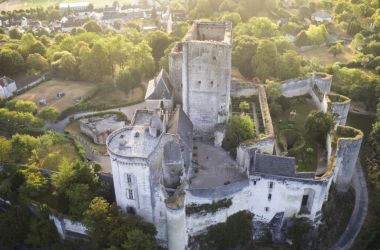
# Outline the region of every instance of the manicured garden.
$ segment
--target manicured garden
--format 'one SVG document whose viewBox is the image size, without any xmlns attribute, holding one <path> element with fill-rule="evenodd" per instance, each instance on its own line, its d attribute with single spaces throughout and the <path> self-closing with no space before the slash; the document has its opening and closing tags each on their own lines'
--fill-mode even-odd
<svg viewBox="0 0 380 250">
<path fill-rule="evenodd" d="M 317 167 L 318 151 L 318 143 L 306 133 L 305 124 L 306 118 L 311 111 L 315 110 L 315 108 L 308 97 L 302 96 L 303 97 L 290 98 L 281 104 L 282 112 L 277 112 L 275 116 L 272 116 L 275 132 L 280 150 L 286 155 L 296 157 L 297 171 L 302 172 L 306 172 L 315 171 Z"/>
</svg>

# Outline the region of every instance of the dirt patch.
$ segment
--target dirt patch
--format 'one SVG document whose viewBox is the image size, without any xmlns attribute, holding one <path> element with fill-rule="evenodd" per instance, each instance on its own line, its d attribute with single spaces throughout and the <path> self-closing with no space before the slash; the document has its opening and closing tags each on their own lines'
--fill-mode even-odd
<svg viewBox="0 0 380 250">
<path fill-rule="evenodd" d="M 300 53 L 300 54 L 308 59 L 313 59 L 317 60 L 320 64 L 325 64 L 323 65 L 329 64 L 333 64 L 336 62 L 347 63 L 351 61 L 354 57 L 355 55 L 351 48 L 350 47 L 346 45 L 342 54 L 340 54 L 335 57 L 332 54 L 328 53 L 328 47 L 319 48 L 311 50 L 306 52 Z"/>
<path fill-rule="evenodd" d="M 45 82 L 39 85 L 16 97 L 15 99 L 20 100 L 28 100 L 33 101 L 40 107 L 38 108 L 43 108 L 43 106 L 38 105 L 39 100 L 43 99 L 47 99 L 47 104 L 55 107 L 62 111 L 71 106 L 77 103 L 80 99 L 91 95 L 97 89 L 97 85 L 92 83 L 73 81 L 65 81 L 54 79 Z M 57 97 L 57 93 L 62 92 L 66 95 L 60 98 Z"/>
</svg>

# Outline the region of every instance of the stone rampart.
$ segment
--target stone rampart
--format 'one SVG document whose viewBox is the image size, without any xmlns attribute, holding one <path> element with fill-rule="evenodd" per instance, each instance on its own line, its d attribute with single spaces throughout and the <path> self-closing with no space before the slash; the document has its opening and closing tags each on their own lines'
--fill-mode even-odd
<svg viewBox="0 0 380 250">
<path fill-rule="evenodd" d="M 337 144 L 336 159 L 335 164 L 336 184 L 337 190 L 341 192 L 345 192 L 348 190 L 356 164 L 360 150 L 361 145 L 363 138 L 363 133 L 359 130 L 351 127 L 343 126 L 338 125 L 336 130 L 337 138 L 338 136 Z"/>
<path fill-rule="evenodd" d="M 336 124 L 345 126 L 344 125 L 346 124 L 347 118 L 349 112 L 350 104 L 351 100 L 348 98 L 344 96 L 336 94 L 328 94 L 328 105 L 329 107 L 331 112 L 335 115 L 336 123 Z"/>
</svg>

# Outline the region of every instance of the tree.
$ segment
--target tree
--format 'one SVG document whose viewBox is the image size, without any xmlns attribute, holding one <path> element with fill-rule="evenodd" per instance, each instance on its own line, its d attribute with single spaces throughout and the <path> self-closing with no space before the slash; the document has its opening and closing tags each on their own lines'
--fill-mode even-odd
<svg viewBox="0 0 380 250">
<path fill-rule="evenodd" d="M 35 53 L 36 54 L 30 54 L 27 59 L 27 67 L 34 72 L 42 72 L 46 71 L 49 67 L 49 64 L 47 60 L 39 54 Z"/>
<path fill-rule="evenodd" d="M 111 74 L 111 67 L 107 51 L 103 45 L 96 43 L 93 47 L 89 53 L 82 56 L 81 59 L 82 62 L 79 68 L 80 70 L 80 74 L 83 80 L 86 80 L 92 82 L 102 82 L 105 76 Z"/>
<path fill-rule="evenodd" d="M 277 49 L 275 43 L 269 40 L 262 40 L 259 44 L 255 57 L 253 57 L 252 64 L 255 74 L 258 77 L 262 80 L 264 80 L 271 76 L 275 76 L 276 70 L 277 56 L 278 58 Z"/>
<path fill-rule="evenodd" d="M 12 146 L 11 142 L 4 137 L 0 136 L 0 162 L 10 162 L 11 154 L 12 150 Z"/>
<path fill-rule="evenodd" d="M 226 133 L 225 137 L 222 143 L 222 147 L 226 150 L 230 152 L 234 156 L 236 153 L 236 149 L 238 145 L 244 141 L 255 138 L 255 129 L 253 120 L 247 115 L 242 114 L 238 116 L 234 115 L 229 118 L 227 126 Z"/>
<path fill-rule="evenodd" d="M 249 109 L 250 107 L 248 102 L 247 101 L 243 101 L 239 103 L 239 109 L 243 112 L 249 111 Z"/>
<path fill-rule="evenodd" d="M 29 54 L 35 54 L 35 53 L 39 54 L 43 56 L 46 54 L 46 47 L 40 42 L 38 41 L 36 42 L 32 45 L 30 47 L 28 51 Z"/>
<path fill-rule="evenodd" d="M 42 175 L 40 171 L 36 167 L 30 166 L 26 169 L 21 171 L 24 175 L 24 183 L 21 185 L 20 190 L 20 194 L 22 194 L 26 196 L 27 197 L 36 197 L 42 193 L 47 191 L 48 185 L 48 179 Z"/>
<path fill-rule="evenodd" d="M 59 236 L 54 223 L 50 220 L 48 207 L 45 205 L 41 205 L 38 209 L 35 217 L 32 217 L 30 223 L 29 228 L 29 232 L 25 241 L 26 244 L 34 248 L 49 247 L 53 246 L 55 244 L 59 243 Z"/>
<path fill-rule="evenodd" d="M 332 114 L 328 112 L 318 111 L 313 111 L 306 117 L 305 128 L 308 135 L 309 135 L 319 143 L 321 144 L 325 143 L 325 139 L 330 130 L 333 129 L 335 121 L 334 118 Z"/>
<path fill-rule="evenodd" d="M 149 77 L 153 75 L 155 68 L 154 60 L 152 56 L 152 50 L 150 46 L 144 41 L 143 41 L 132 48 L 132 54 L 128 62 L 129 65 L 134 65 L 134 68 L 138 70 L 142 77 Z"/>
<path fill-rule="evenodd" d="M 154 242 L 154 239 L 140 230 L 131 230 L 131 231 L 127 233 L 127 238 L 126 242 L 122 244 L 122 249 L 129 250 L 141 249 L 148 250 L 154 250 L 158 248 Z"/>
<path fill-rule="evenodd" d="M 85 24 L 84 24 L 83 28 L 88 32 L 89 32 L 100 33 L 98 34 L 102 33 L 102 29 L 100 25 L 97 22 L 93 20 L 90 21 Z"/>
<path fill-rule="evenodd" d="M 298 250 L 303 249 L 303 247 L 305 243 L 305 236 L 308 234 L 312 227 L 304 218 L 293 218 L 292 221 L 293 225 L 290 227 L 288 232 L 293 242 L 293 249 Z"/>
<path fill-rule="evenodd" d="M 116 85 L 121 89 L 127 92 L 128 92 L 139 85 L 141 81 L 141 76 L 138 70 L 134 68 L 130 68 L 132 69 L 128 69 L 120 71 L 117 77 L 116 81 Z"/>
<path fill-rule="evenodd" d="M 188 23 L 184 22 L 177 24 L 173 29 L 171 34 L 170 35 L 173 39 L 174 40 L 180 40 L 185 36 L 188 31 L 190 27 L 190 25 Z"/>
<path fill-rule="evenodd" d="M 221 20 L 226 22 L 227 21 L 231 22 L 233 27 L 234 27 L 238 24 L 242 22 L 242 20 L 240 14 L 236 12 L 232 12 L 224 14 L 221 18 Z"/>
<path fill-rule="evenodd" d="M 60 112 L 56 107 L 50 106 L 46 106 L 48 107 L 45 107 L 40 111 L 38 115 L 40 118 L 46 120 L 44 121 L 52 122 L 56 121 L 59 117 L 60 116 Z"/>
<path fill-rule="evenodd" d="M 9 32 L 9 38 L 14 39 L 20 40 L 22 36 L 22 34 L 19 30 L 18 28 L 12 28 Z"/>
<path fill-rule="evenodd" d="M 269 102 L 273 102 L 275 101 L 282 95 L 281 88 L 279 84 L 279 83 L 272 81 L 267 81 L 267 85 L 265 86 L 266 88 L 266 92 L 268 99 Z"/>
<path fill-rule="evenodd" d="M 299 47 L 306 46 L 311 44 L 310 40 L 305 30 L 302 30 L 296 37 L 295 41 L 295 45 Z"/>
<path fill-rule="evenodd" d="M 0 75 L 15 75 L 18 73 L 22 72 L 24 68 L 24 60 L 20 53 L 14 50 L 10 49 L 3 49 L 1 50 L 0 51 Z"/>
<path fill-rule="evenodd" d="M 251 64 L 252 59 L 256 53 L 259 41 L 254 37 L 253 37 L 246 35 L 242 35 L 235 38 L 233 43 L 232 46 L 232 63 L 233 65 L 238 67 L 240 73 L 245 77 L 249 79 L 253 78 L 253 70 Z"/>
<path fill-rule="evenodd" d="M 6 103 L 6 108 L 11 111 L 23 112 L 28 113 L 36 113 L 37 111 L 37 106 L 33 101 L 23 100 L 11 100 Z"/>
<path fill-rule="evenodd" d="M 253 17 L 246 23 L 242 23 L 236 26 L 234 30 L 235 36 L 244 35 L 254 36 L 258 38 L 268 38 L 273 37 L 279 35 L 278 26 L 268 18 L 266 17 Z"/>
<path fill-rule="evenodd" d="M 165 49 L 169 46 L 172 41 L 171 40 L 167 33 L 157 30 L 159 31 L 155 31 L 148 34 L 146 40 L 147 40 L 149 45 L 152 49 L 152 53 L 153 57 L 154 58 L 156 63 L 158 63 L 160 59 L 164 54 Z"/>
<path fill-rule="evenodd" d="M 354 37 L 351 43 L 351 47 L 355 49 L 356 50 L 362 50 L 363 47 L 365 43 L 365 39 L 364 37 L 361 33 L 357 33 Z"/>
<path fill-rule="evenodd" d="M 343 52 L 344 47 L 341 42 L 338 42 L 336 43 L 329 48 L 328 51 L 329 53 L 334 55 L 335 58 L 338 54 L 342 54 Z"/>
<path fill-rule="evenodd" d="M 79 218 L 81 217 L 83 212 L 87 209 L 92 197 L 91 196 L 91 192 L 90 188 L 88 184 L 72 184 L 70 187 L 65 190 L 65 194 L 68 200 L 69 204 L 69 212 L 73 215 L 78 217 Z"/>
<path fill-rule="evenodd" d="M 4 212 L 0 213 L 0 246 L 7 248 L 10 248 L 15 245 L 23 242 L 27 235 L 28 231 L 28 227 L 30 219 L 30 215 L 27 207 L 21 206 L 13 206 Z"/>
<path fill-rule="evenodd" d="M 88 233 L 91 239 L 93 249 L 101 249 L 111 247 L 118 249 L 122 248 L 122 244 L 126 247 L 139 246 L 142 244 L 147 247 L 154 247 L 155 245 L 153 240 L 156 233 L 154 226 L 144 221 L 139 217 L 125 214 L 119 210 L 115 204 L 110 205 L 103 197 L 95 197 L 91 202 L 88 208 L 84 214 L 84 220 L 88 229 Z M 147 240 L 145 244 L 135 238 L 136 233 L 129 234 L 134 231 L 135 230 L 140 230 L 144 236 L 139 233 L 138 236 Z M 145 249 L 144 247 L 142 248 L 134 248 L 137 249 Z M 156 249 L 154 248 L 146 248 L 149 249 Z M 127 237 L 130 235 L 131 238 Z"/>
<path fill-rule="evenodd" d="M 328 33 L 324 25 L 320 25 L 318 26 L 314 25 L 310 25 L 307 31 L 306 32 L 308 38 L 311 43 L 312 44 L 316 45 L 320 45 L 326 41 Z"/>
<path fill-rule="evenodd" d="M 277 76 L 282 80 L 284 80 L 294 78 L 299 76 L 301 72 L 301 63 L 302 59 L 298 54 L 297 52 L 290 50 L 289 50 L 282 54 L 279 58 L 277 68 Z"/>
<path fill-rule="evenodd" d="M 77 62 L 74 56 L 69 52 L 61 52 L 63 53 L 60 58 L 60 59 L 57 60 L 52 62 L 52 68 L 54 73 L 55 73 L 61 78 L 66 80 L 69 79 L 73 80 L 76 79 L 77 71 Z"/>
</svg>

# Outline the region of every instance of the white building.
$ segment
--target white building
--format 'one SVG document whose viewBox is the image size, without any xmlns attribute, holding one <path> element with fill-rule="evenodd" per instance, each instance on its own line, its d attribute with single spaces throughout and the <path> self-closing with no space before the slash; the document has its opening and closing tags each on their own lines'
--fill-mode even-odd
<svg viewBox="0 0 380 250">
<path fill-rule="evenodd" d="M 174 250 L 186 248 L 190 238 L 205 232 L 210 226 L 225 222 L 228 217 L 240 211 L 248 211 L 254 213 L 253 224 L 264 223 L 270 228 L 274 240 L 280 238 L 282 225 L 288 219 L 294 216 L 307 218 L 316 224 L 320 222 L 323 202 L 327 201 L 331 184 L 335 181 L 338 191 L 344 192 L 348 189 L 360 148 L 363 134 L 356 129 L 343 126 L 348 112 L 349 102 L 343 98 L 329 97 L 332 77 L 312 74 L 304 79 L 292 79 L 281 84 L 282 94 L 286 97 L 309 95 L 316 108 L 336 115 L 339 124 L 335 132 L 337 145 L 333 147 L 329 135 L 326 141 L 326 165 L 313 172 L 296 172 L 295 157 L 280 156 L 274 149 L 275 137 L 264 85 L 248 85 L 231 90 L 229 78 L 219 78 L 217 68 L 213 63 L 223 58 L 230 60 L 231 45 L 221 44 L 220 37 L 214 34 L 221 31 L 222 23 L 204 23 L 207 31 L 203 40 L 189 42 L 195 34 L 201 34 L 196 30 L 204 24 L 197 22 L 189 32 L 182 44 L 177 45 L 170 55 L 169 71 L 170 84 L 153 84 L 148 88 L 149 96 L 157 92 L 165 93 L 162 100 L 173 95 L 175 104 L 184 103 L 182 108 L 179 104 L 173 109 L 164 106 L 162 101 L 158 108 L 154 104 L 151 110 L 137 110 L 130 125 L 114 132 L 107 138 L 107 148 L 110 156 L 117 203 L 124 211 L 137 214 L 155 225 L 158 232 L 156 236 L 161 245 Z M 226 120 L 215 120 L 221 110 L 216 105 L 229 103 L 230 95 L 236 97 L 248 94 L 255 95 L 258 102 L 257 112 L 262 117 L 263 135 L 257 139 L 243 143 L 238 147 L 236 160 L 232 159 L 228 153 L 218 146 L 223 138 Z M 225 67 L 220 63 L 220 75 L 230 77 L 230 61 L 224 61 Z M 209 137 L 198 137 L 210 133 L 211 123 L 215 141 L 210 141 Z M 254 227 L 253 239 L 258 239 L 262 233 L 259 229 Z M 212 111 L 209 118 L 198 116 L 203 111 L 205 116 Z M 223 32 L 227 32 L 229 26 L 225 24 Z M 209 86 L 212 80 L 217 86 Z M 211 207 L 218 207 L 217 211 L 208 208 Z M 228 116 L 228 110 L 221 115 Z M 202 82 L 197 89 L 198 81 Z M 192 45 L 196 50 L 189 49 Z"/>
<path fill-rule="evenodd" d="M 4 76 L 0 78 L 0 97 L 5 99 L 11 97 L 17 89 L 17 87 L 15 81 L 5 76 Z"/>
<path fill-rule="evenodd" d="M 72 3 L 60 3 L 59 6 L 59 10 L 64 12 L 65 11 L 71 10 L 74 11 L 85 11 L 89 10 L 90 4 L 89 2 L 76 2 Z"/>
<path fill-rule="evenodd" d="M 311 16 L 311 20 L 318 23 L 322 23 L 325 22 L 330 23 L 334 20 L 332 20 L 332 16 L 327 12 L 323 10 L 321 10 L 314 12 Z"/>
</svg>

